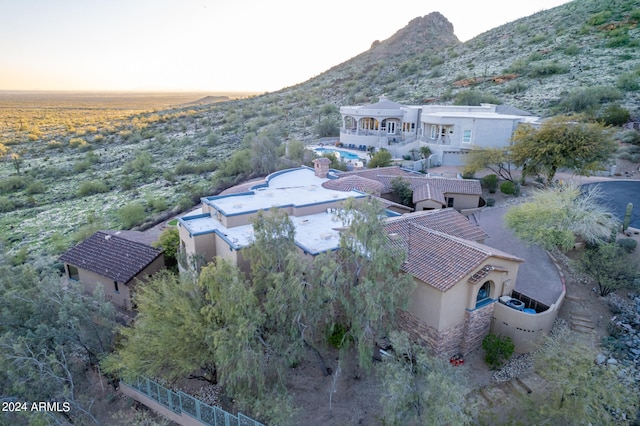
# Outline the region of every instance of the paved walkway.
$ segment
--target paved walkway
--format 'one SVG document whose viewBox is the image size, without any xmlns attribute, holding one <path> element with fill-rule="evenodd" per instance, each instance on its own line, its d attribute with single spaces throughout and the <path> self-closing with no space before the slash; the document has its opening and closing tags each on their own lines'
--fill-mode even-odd
<svg viewBox="0 0 640 426">
<path fill-rule="evenodd" d="M 507 203 L 491 208 L 486 208 L 476 216 L 480 227 L 490 236 L 483 243 L 487 245 L 517 256 L 525 260 L 520 266 L 516 282 L 515 290 L 541 302 L 549 306 L 556 302 L 562 291 L 562 283 L 557 269 L 545 250 L 537 246 L 526 244 L 505 227 L 503 217 L 508 208 Z"/>
</svg>

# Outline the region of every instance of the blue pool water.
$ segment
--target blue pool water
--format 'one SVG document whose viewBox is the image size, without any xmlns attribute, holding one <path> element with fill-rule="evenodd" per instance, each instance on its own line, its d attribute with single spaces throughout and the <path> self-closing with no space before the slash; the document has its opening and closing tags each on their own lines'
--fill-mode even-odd
<svg viewBox="0 0 640 426">
<path fill-rule="evenodd" d="M 315 151 L 320 154 L 329 153 L 335 153 L 339 154 L 341 159 L 348 160 L 359 160 L 360 158 L 358 155 L 345 151 L 337 149 L 325 148 L 316 148 Z"/>
</svg>

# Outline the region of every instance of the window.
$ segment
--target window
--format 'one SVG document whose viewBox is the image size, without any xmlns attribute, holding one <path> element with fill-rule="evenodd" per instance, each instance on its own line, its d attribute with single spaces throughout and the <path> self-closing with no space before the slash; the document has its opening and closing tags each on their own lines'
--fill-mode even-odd
<svg viewBox="0 0 640 426">
<path fill-rule="evenodd" d="M 447 200 L 447 207 L 453 207 L 454 205 L 454 198 L 452 197 L 447 197 L 446 202 Z"/>
<path fill-rule="evenodd" d="M 114 291 L 115 293 L 119 293 L 119 287 L 117 281 L 112 282 L 114 283 Z"/>
<path fill-rule="evenodd" d="M 71 265 L 67 265 L 67 270 L 69 278 L 76 281 L 79 281 L 79 272 L 77 267 Z"/>
<path fill-rule="evenodd" d="M 432 139 L 436 139 L 437 131 L 437 126 L 435 125 L 431 125 L 430 134 L 430 138 Z"/>
<path fill-rule="evenodd" d="M 470 130 L 463 130 L 463 135 L 462 142 L 465 143 L 471 143 L 472 131 Z"/>
<path fill-rule="evenodd" d="M 486 281 L 479 290 L 476 299 L 476 307 L 479 307 L 483 305 L 490 300 L 491 283 L 490 281 Z"/>
</svg>

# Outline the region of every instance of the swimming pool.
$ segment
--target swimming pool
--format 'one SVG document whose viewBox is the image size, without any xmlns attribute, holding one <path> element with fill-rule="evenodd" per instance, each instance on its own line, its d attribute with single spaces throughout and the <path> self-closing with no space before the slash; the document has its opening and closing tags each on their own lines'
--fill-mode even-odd
<svg viewBox="0 0 640 426">
<path fill-rule="evenodd" d="M 318 153 L 318 154 L 333 153 L 337 154 L 341 159 L 346 160 L 361 160 L 361 157 L 360 157 L 356 154 L 349 152 L 337 149 L 325 148 L 316 148 L 314 151 Z"/>
</svg>

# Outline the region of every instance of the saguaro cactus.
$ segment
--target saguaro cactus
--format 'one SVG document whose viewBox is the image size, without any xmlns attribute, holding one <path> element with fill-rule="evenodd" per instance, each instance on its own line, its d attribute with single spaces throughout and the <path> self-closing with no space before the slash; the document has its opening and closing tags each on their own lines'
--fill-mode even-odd
<svg viewBox="0 0 640 426">
<path fill-rule="evenodd" d="M 633 208 L 633 204 L 628 202 L 627 206 L 626 211 L 623 222 L 623 231 L 626 231 L 628 228 L 631 220 L 631 216 Z"/>
</svg>

